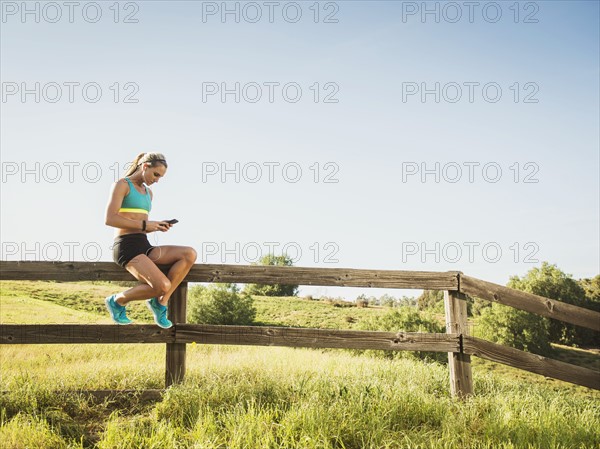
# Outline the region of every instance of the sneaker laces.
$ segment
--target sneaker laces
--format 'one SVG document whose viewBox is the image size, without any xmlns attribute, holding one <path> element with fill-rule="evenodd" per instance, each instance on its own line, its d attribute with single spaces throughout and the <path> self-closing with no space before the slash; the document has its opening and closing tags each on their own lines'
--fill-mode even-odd
<svg viewBox="0 0 600 449">
<path fill-rule="evenodd" d="M 122 319 L 123 318 L 127 319 L 126 312 L 126 307 L 120 304 L 115 300 L 117 299 L 113 299 L 113 302 L 117 310 L 117 314 L 118 318 Z"/>
<path fill-rule="evenodd" d="M 166 319 L 167 313 L 167 309 L 164 305 L 163 308 L 160 309 L 160 317 L 161 319 L 164 318 Z"/>
</svg>

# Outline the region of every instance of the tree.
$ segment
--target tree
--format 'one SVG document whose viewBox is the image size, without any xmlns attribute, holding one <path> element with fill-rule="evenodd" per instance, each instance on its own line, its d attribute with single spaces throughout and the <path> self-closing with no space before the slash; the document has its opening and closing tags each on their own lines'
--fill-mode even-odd
<svg viewBox="0 0 600 449">
<path fill-rule="evenodd" d="M 402 298 L 398 299 L 397 302 L 397 306 L 400 307 L 412 307 L 416 308 L 417 306 L 417 299 L 413 297 L 409 297 L 403 294 Z"/>
<path fill-rule="evenodd" d="M 428 310 L 426 309 L 435 310 L 444 309 L 443 303 L 444 295 L 443 291 L 433 290 L 424 290 L 422 294 L 417 298 L 417 304 L 419 310 Z"/>
<path fill-rule="evenodd" d="M 417 298 L 412 300 L 416 303 L 418 309 L 421 311 L 428 311 L 438 313 L 445 313 L 444 295 L 444 291 L 440 290 L 424 290 L 422 294 Z M 480 303 L 487 303 L 487 301 L 481 300 L 477 301 L 473 298 L 467 295 L 465 295 L 467 306 L 467 312 L 468 316 L 472 316 L 475 311 L 479 312 L 479 308 L 483 305 Z M 478 308 L 474 309 L 476 305 Z M 484 307 L 487 304 L 483 304 Z"/>
<path fill-rule="evenodd" d="M 298 285 L 288 285 L 276 284 L 272 285 L 254 284 L 247 284 L 244 290 L 245 293 L 253 295 L 268 296 L 297 296 L 298 292 Z M 276 256 L 272 254 L 268 254 L 260 258 L 259 265 L 284 266 L 293 266 L 293 260 L 287 255 Z"/>
<path fill-rule="evenodd" d="M 394 307 L 396 304 L 396 298 L 388 294 L 383 294 L 379 299 L 379 303 L 381 306 L 390 307 Z"/>
<path fill-rule="evenodd" d="M 586 297 L 588 301 L 589 308 L 594 309 L 592 310 L 600 311 L 600 275 L 597 275 L 591 279 L 587 278 L 578 280 L 579 285 L 583 288 Z"/>
<path fill-rule="evenodd" d="M 556 265 L 552 265 L 547 262 L 543 262 L 541 268 L 534 268 L 521 278 L 517 276 L 511 277 L 507 286 L 516 289 L 563 302 L 586 308 L 592 308 L 591 301 L 586 298 L 586 292 L 578 282 L 569 275 L 560 270 Z M 556 320 L 546 318 L 549 324 L 549 342 L 569 345 L 580 344 L 585 344 L 583 340 L 589 333 L 583 328 Z"/>
<path fill-rule="evenodd" d="M 362 294 L 358 296 L 357 295 L 356 302 L 357 307 L 368 307 L 369 303 L 367 296 L 364 294 Z"/>
<path fill-rule="evenodd" d="M 190 322 L 204 324 L 227 325 L 249 325 L 253 323 L 256 316 L 256 310 L 253 304 L 253 298 L 249 295 L 244 293 L 240 294 L 239 289 L 236 284 L 213 284 L 208 287 L 196 286 L 190 289 L 189 299 L 190 305 L 189 316 Z"/>
<path fill-rule="evenodd" d="M 548 355 L 552 350 L 548 337 L 549 325 L 548 320 L 537 315 L 519 310 L 493 302 L 492 306 L 482 310 L 481 315 L 478 321 L 479 336 L 485 339 L 504 345 L 510 346 L 520 350 L 536 353 L 542 355 Z"/>
<path fill-rule="evenodd" d="M 578 283 L 581 286 L 585 293 L 585 301 L 581 306 L 600 312 L 600 275 L 596 275 L 595 277 L 590 279 L 588 278 L 579 280 Z M 597 346 L 599 341 L 598 337 L 598 333 L 591 329 L 587 329 L 580 327 L 576 327 L 576 336 L 578 344 L 584 346 Z"/>
<path fill-rule="evenodd" d="M 374 306 L 380 306 L 379 299 L 375 296 L 372 295 L 367 298 L 368 304 Z"/>
<path fill-rule="evenodd" d="M 481 336 L 496 342 L 532 352 L 547 354 L 551 351 L 550 343 L 557 343 L 571 345 L 581 345 L 592 344 L 597 337 L 592 330 L 587 329 L 494 303 L 491 307 L 482 310 L 478 324 Z M 564 273 L 555 265 L 543 262 L 541 267 L 530 269 L 524 277 L 512 276 L 506 286 L 519 290 L 582 307 L 592 308 L 596 307 L 593 299 L 600 289 L 596 289 L 595 279 L 577 282 L 569 275 Z"/>
</svg>

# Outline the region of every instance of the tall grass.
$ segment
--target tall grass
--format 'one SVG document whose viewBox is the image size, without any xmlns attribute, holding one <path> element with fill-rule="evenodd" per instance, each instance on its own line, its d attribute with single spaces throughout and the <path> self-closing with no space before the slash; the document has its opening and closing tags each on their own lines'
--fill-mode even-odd
<svg viewBox="0 0 600 449">
<path fill-rule="evenodd" d="M 159 402 L 145 402 L 134 396 L 95 402 L 76 389 L 133 389 L 162 388 L 164 380 L 165 345 L 90 345 L 10 345 L 0 346 L 0 389 L 7 392 L 0 395 L 0 448 L 17 448 L 271 448 L 310 449 L 357 448 L 460 448 L 596 448 L 600 446 L 600 393 L 581 387 L 566 389 L 563 383 L 548 382 L 539 376 L 516 378 L 509 372 L 488 372 L 474 368 L 475 395 L 462 402 L 450 397 L 447 366 L 401 358 L 389 360 L 354 355 L 344 351 L 249 347 L 188 345 L 186 383 L 167 390 Z M 28 316 L 58 322 L 67 309 L 81 322 L 96 322 L 105 318 L 82 306 L 80 310 L 68 309 L 55 300 L 26 301 L 21 295 L 3 295 L 0 318 L 12 313 L 15 319 L 24 321 Z M 102 291 L 92 301 L 101 301 Z M 34 315 L 26 307 L 35 307 Z"/>
<path fill-rule="evenodd" d="M 110 402 L 94 405 L 79 393 L 51 393 L 65 384 L 61 379 L 77 362 L 68 363 L 48 377 L 41 376 L 42 366 L 33 369 L 36 382 L 23 378 L 2 378 L 11 384 L 10 392 L 1 398 L 3 440 L 16 441 L 23 418 L 35 423 L 29 436 L 49 435 L 63 440 L 66 446 L 77 447 L 83 436 L 85 447 L 112 448 L 383 448 L 556 448 L 593 448 L 600 444 L 600 396 L 594 393 L 586 397 L 560 392 L 529 382 L 516 383 L 493 374 L 475 375 L 476 396 L 461 403 L 450 397 L 448 390 L 448 373 L 444 366 L 404 359 L 390 360 L 356 357 L 344 352 L 326 352 L 286 348 L 206 347 L 196 345 L 189 348 L 187 380 L 184 384 L 167 390 L 162 400 L 153 404 L 142 404 L 133 399 L 117 405 Z M 140 379 L 147 356 L 136 351 L 129 356 L 129 366 L 119 365 L 121 388 L 131 388 L 135 382 L 142 386 L 155 386 L 162 381 L 163 370 L 149 373 L 146 383 Z M 88 384 L 99 388 L 114 385 L 97 372 L 92 359 L 79 368 L 82 375 L 87 368 Z"/>
</svg>

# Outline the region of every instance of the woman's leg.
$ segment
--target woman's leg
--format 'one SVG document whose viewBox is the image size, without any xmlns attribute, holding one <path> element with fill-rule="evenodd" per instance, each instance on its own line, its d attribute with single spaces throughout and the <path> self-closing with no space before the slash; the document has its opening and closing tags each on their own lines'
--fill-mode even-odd
<svg viewBox="0 0 600 449">
<path fill-rule="evenodd" d="M 163 296 L 158 300 L 162 305 L 166 305 L 170 297 L 188 273 L 195 262 L 197 257 L 197 253 L 193 248 L 185 246 L 172 246 L 166 245 L 153 248 L 148 255 L 151 261 L 159 265 L 172 265 L 167 275 L 170 285 L 166 292 L 155 296 Z"/>
<path fill-rule="evenodd" d="M 131 260 L 125 267 L 132 275 L 143 283 L 116 295 L 115 301 L 121 305 L 125 305 L 130 301 L 147 299 L 153 297 L 159 297 L 165 294 L 171 290 L 171 282 L 168 277 L 163 274 L 153 261 L 144 254 L 140 254 Z"/>
</svg>

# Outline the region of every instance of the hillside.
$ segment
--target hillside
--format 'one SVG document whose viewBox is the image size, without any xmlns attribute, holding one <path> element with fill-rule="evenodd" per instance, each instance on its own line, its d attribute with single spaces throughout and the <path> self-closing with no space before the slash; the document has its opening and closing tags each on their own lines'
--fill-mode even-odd
<svg viewBox="0 0 600 449">
<path fill-rule="evenodd" d="M 97 404 L 69 391 L 80 389 L 137 389 L 162 388 L 164 376 L 165 345 L 116 345 L 20 345 L 0 347 L 0 371 L 3 394 L 0 403 L 0 440 L 3 448 L 42 447 L 152 448 L 195 447 L 218 448 L 498 448 L 543 447 L 590 448 L 600 445 L 600 393 L 525 373 L 516 378 L 508 371 L 488 372 L 478 365 L 473 368 L 476 396 L 462 404 L 449 397 L 447 367 L 406 359 L 389 360 L 353 355 L 347 351 L 249 347 L 188 345 L 186 384 L 169 390 L 161 402 L 144 402 L 132 397 Z M 115 290 L 111 285 L 1 282 L 0 287 L 0 319 L 3 323 L 64 322 L 109 323 L 102 307 L 103 296 Z M 357 320 L 386 310 L 335 307 L 328 303 L 298 299 L 256 298 L 259 322 L 274 325 L 349 327 L 355 325 L 345 318 L 349 316 Z M 148 312 L 141 307 L 136 313 L 149 323 Z"/>
<path fill-rule="evenodd" d="M 360 308 L 354 307 L 340 307 L 339 302 L 312 301 L 293 297 L 289 298 L 272 298 L 255 296 L 255 306 L 257 310 L 256 324 L 299 327 L 351 328 L 363 318 L 384 313 L 386 309 L 379 307 Z M 24 299 L 31 298 L 66 307 L 72 310 L 91 312 L 99 319 L 107 316 L 103 298 L 124 288 L 106 282 L 88 283 L 84 282 L 70 283 L 36 281 L 30 282 L 0 281 L 0 294 L 3 298 L 16 297 Z M 128 308 L 128 315 L 138 323 L 152 323 L 151 317 L 143 302 L 134 302 Z M 12 320 L 18 323 L 21 316 L 0 316 L 4 319 Z M 55 323 L 66 322 L 57 314 Z M 350 302 L 345 306 L 352 306 Z"/>
<path fill-rule="evenodd" d="M 30 282 L 10 281 L 0 281 L 0 319 L 4 323 L 71 323 L 80 322 L 108 324 L 112 322 L 108 317 L 104 304 L 104 297 L 124 288 L 108 282 L 84 282 L 68 283 L 37 281 Z M 384 314 L 390 309 L 384 307 L 372 307 L 362 308 L 354 307 L 352 303 L 342 303 L 338 301 L 322 301 L 293 297 L 278 298 L 255 296 L 255 306 L 257 310 L 256 325 L 265 325 L 316 328 L 359 329 L 360 321 Z M 480 359 L 475 357 L 471 362 L 485 371 L 493 371 L 520 379 L 525 379 L 575 391 L 588 391 L 571 384 L 547 378 L 514 368 Z M 556 350 L 553 357 L 563 361 L 593 368 L 600 369 L 599 349 L 581 349 L 555 345 Z M 153 323 L 149 312 L 142 302 L 134 302 L 128 308 L 128 315 L 138 323 Z M 46 304 L 54 304 L 59 308 L 50 308 L 43 313 L 39 311 L 39 302 L 35 301 L 42 301 Z M 6 301 L 10 298 L 21 299 L 9 305 Z M 74 311 L 87 312 L 80 315 L 74 314 Z M 437 317 L 443 324 L 443 315 Z"/>
<path fill-rule="evenodd" d="M 254 298 L 257 311 L 257 322 L 266 325 L 319 328 L 353 329 L 363 319 L 385 313 L 386 309 L 382 307 L 375 307 L 361 308 L 355 307 L 353 303 L 343 303 L 339 301 L 321 301 L 296 298 L 272 298 L 259 296 Z"/>
</svg>

